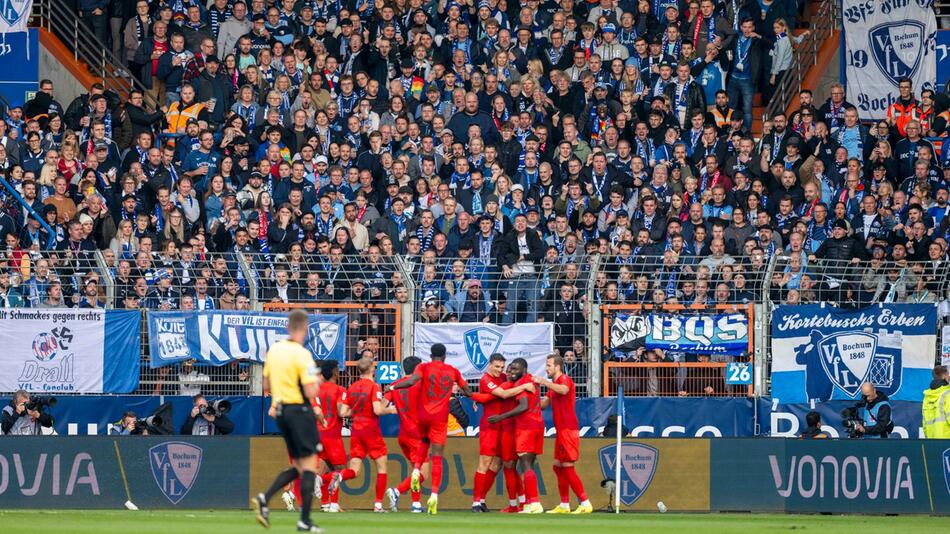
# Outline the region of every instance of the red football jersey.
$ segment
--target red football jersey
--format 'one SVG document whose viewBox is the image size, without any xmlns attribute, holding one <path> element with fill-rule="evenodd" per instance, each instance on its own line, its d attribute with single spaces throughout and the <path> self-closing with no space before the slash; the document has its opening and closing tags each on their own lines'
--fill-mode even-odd
<svg viewBox="0 0 950 534">
<path fill-rule="evenodd" d="M 379 385 L 370 379 L 362 378 L 353 383 L 347 390 L 345 402 L 351 407 L 352 433 L 370 433 L 381 434 L 378 419 L 373 409 L 373 402 L 383 400 L 382 390 Z"/>
<path fill-rule="evenodd" d="M 547 391 L 552 411 L 554 425 L 557 430 L 577 430 L 579 426 L 575 409 L 576 394 L 575 385 L 572 379 L 565 374 L 561 374 L 558 378 L 553 381 L 556 385 L 564 385 L 568 387 L 567 393 L 563 395 L 558 394 L 551 390 Z"/>
<path fill-rule="evenodd" d="M 461 386 L 466 384 L 460 372 L 452 366 L 440 361 L 432 361 L 418 365 L 414 374 L 420 376 L 421 396 L 422 401 L 419 406 L 419 420 L 434 421 L 443 421 L 448 420 L 450 400 L 454 383 Z"/>
<path fill-rule="evenodd" d="M 517 396 L 506 399 L 499 399 L 499 413 L 506 413 L 517 406 Z M 515 427 L 515 418 L 504 419 L 501 423 L 501 427 L 503 431 L 514 431 Z M 502 389 L 513 389 L 517 384 L 506 381 L 501 384 Z"/>
<path fill-rule="evenodd" d="M 506 412 L 505 405 L 510 406 L 510 403 L 506 403 L 505 400 L 498 397 L 494 397 L 491 401 L 483 404 L 480 428 L 484 430 L 500 430 L 502 427 L 502 423 L 490 423 L 487 419 L 491 416 L 500 414 Z M 505 379 L 504 374 L 496 378 L 487 372 L 480 380 L 479 387 L 479 393 L 486 393 L 491 394 L 494 390 L 499 388 L 504 389 Z"/>
<path fill-rule="evenodd" d="M 420 382 L 408 388 L 404 388 L 387 392 L 384 396 L 396 407 L 400 422 L 399 434 L 404 437 L 415 438 L 419 437 L 417 420 L 421 386 Z M 393 385 L 399 384 L 406 381 L 409 377 L 403 377 L 394 383 Z"/>
<path fill-rule="evenodd" d="M 540 393 L 536 386 L 535 392 L 524 391 L 516 396 L 518 400 L 525 398 L 528 400 L 528 407 L 527 411 L 516 417 L 516 424 L 515 426 L 517 430 L 544 430 L 544 423 L 540 403 L 541 398 Z M 515 383 L 515 387 L 525 384 L 533 382 L 531 374 L 526 373 L 523 377 Z"/>
<path fill-rule="evenodd" d="M 319 428 L 321 434 L 327 437 L 340 437 L 343 424 L 342 417 L 339 416 L 338 407 L 339 403 L 345 402 L 346 394 L 346 390 L 341 386 L 335 383 L 325 382 L 320 385 L 319 393 L 315 400 L 316 405 L 318 405 L 323 413 L 325 421 L 325 425 L 320 425 Z"/>
</svg>

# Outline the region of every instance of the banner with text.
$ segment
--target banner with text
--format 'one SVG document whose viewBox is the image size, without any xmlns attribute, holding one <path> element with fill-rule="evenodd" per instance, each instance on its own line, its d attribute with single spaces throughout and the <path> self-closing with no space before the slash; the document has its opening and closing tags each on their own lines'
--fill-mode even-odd
<svg viewBox="0 0 950 534">
<path fill-rule="evenodd" d="M 37 394 L 76 393 L 130 393 L 138 387 L 140 365 L 139 355 L 140 317 L 139 311 L 48 309 L 40 310 L 18 309 L 0 309 L 0 348 L 0 391 L 15 391 L 21 389 Z M 109 343 L 106 351 L 106 339 Z"/>
<path fill-rule="evenodd" d="M 925 87 L 934 88 L 936 79 L 936 53 L 935 46 L 937 27 L 932 0 L 920 0 L 869 2 L 865 0 L 843 0 L 843 15 L 846 46 L 844 52 L 849 101 L 858 108 L 861 120 L 885 118 L 887 107 L 899 98 L 898 82 L 905 78 L 912 80 L 915 92 Z"/>
<path fill-rule="evenodd" d="M 425 361 L 429 359 L 431 346 L 436 343 L 445 344 L 447 351 L 447 362 L 460 370 L 465 379 L 479 379 L 485 372 L 490 356 L 494 353 L 501 353 L 509 362 L 516 358 L 524 358 L 528 363 L 528 373 L 545 376 L 545 363 L 547 356 L 553 352 L 553 323 L 528 323 L 500 326 L 484 323 L 415 323 L 414 354 Z"/>
<path fill-rule="evenodd" d="M 792 403 L 838 399 L 859 399 L 861 383 L 870 382 L 894 400 L 921 401 L 923 390 L 929 388 L 936 347 L 937 310 L 934 304 L 887 304 L 856 310 L 842 310 L 824 305 L 780 306 L 773 312 L 772 329 L 772 397 L 783 403 Z"/>
<path fill-rule="evenodd" d="M 278 313 L 227 311 L 209 311 L 173 312 L 149 312 L 148 321 L 150 356 L 150 367 L 155 368 L 193 359 L 199 363 L 220 366 L 235 360 L 263 363 L 268 349 L 272 344 L 286 338 L 287 315 Z M 309 335 L 305 345 L 317 360 L 337 360 L 342 364 L 345 360 L 346 316 L 341 314 L 326 315 L 310 315 Z"/>
<path fill-rule="evenodd" d="M 618 314 L 614 316 L 610 328 L 610 349 L 618 351 L 632 351 L 641 347 L 699 354 L 743 355 L 749 348 L 749 329 L 748 316 L 744 313 L 692 315 L 663 313 L 648 313 L 643 315 L 631 314 Z"/>
</svg>

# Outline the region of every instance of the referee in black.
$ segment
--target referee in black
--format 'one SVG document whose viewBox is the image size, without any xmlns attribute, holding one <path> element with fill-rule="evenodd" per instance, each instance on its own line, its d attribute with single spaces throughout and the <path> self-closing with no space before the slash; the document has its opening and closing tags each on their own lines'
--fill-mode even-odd
<svg viewBox="0 0 950 534">
<path fill-rule="evenodd" d="M 310 521 L 311 501 L 315 486 L 319 439 L 316 416 L 310 402 L 319 393 L 318 372 L 311 353 L 302 345 L 308 336 L 309 318 L 304 310 L 295 310 L 290 313 L 288 321 L 288 338 L 275 344 L 268 350 L 263 372 L 264 395 L 271 395 L 272 403 L 269 414 L 276 419 L 277 425 L 285 441 L 293 466 L 279 473 L 266 493 L 259 493 L 251 503 L 256 512 L 257 521 L 266 528 L 270 527 L 268 503 L 273 496 L 300 476 L 301 516 L 297 523 L 297 532 L 322 533 L 321 529 Z"/>
</svg>

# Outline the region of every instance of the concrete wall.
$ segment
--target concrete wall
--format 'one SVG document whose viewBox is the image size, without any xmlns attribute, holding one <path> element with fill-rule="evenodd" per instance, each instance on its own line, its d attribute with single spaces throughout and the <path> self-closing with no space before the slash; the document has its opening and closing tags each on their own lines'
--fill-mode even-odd
<svg viewBox="0 0 950 534">
<path fill-rule="evenodd" d="M 87 92 L 87 88 L 83 86 L 71 72 L 46 48 L 41 40 L 39 47 L 39 79 L 49 79 L 53 82 L 55 91 L 55 98 L 59 102 L 66 108 L 74 98 Z"/>
</svg>

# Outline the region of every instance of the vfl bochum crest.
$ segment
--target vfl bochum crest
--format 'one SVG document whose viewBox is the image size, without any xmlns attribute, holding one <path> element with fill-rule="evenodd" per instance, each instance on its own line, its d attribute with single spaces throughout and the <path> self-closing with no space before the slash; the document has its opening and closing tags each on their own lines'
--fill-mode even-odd
<svg viewBox="0 0 950 534">
<path fill-rule="evenodd" d="M 871 54 L 876 64 L 894 86 L 898 86 L 899 80 L 903 78 L 913 78 L 920 66 L 924 48 L 925 27 L 924 22 L 908 19 L 878 24 L 870 30 L 869 35 Z"/>
<path fill-rule="evenodd" d="M 0 30 L 4 27 L 8 27 L 10 31 L 23 31 L 15 29 L 16 25 L 25 26 L 25 19 L 29 17 L 32 6 L 32 0 L 0 0 L 0 19 L 4 24 L 0 26 Z"/>
<path fill-rule="evenodd" d="M 836 387 L 850 398 L 855 398 L 859 395 L 862 382 L 870 382 L 889 396 L 900 388 L 902 375 L 901 334 L 875 333 L 861 331 L 839 332 L 824 336 L 818 330 L 811 330 L 809 342 L 795 347 L 796 363 L 806 366 L 806 387 L 808 399 L 823 401 L 831 398 Z"/>
<path fill-rule="evenodd" d="M 467 331 L 463 333 L 465 352 L 469 360 L 476 369 L 480 372 L 484 371 L 488 363 L 490 355 L 497 352 L 503 338 L 501 333 L 493 329 L 485 327 L 478 327 Z"/>
<path fill-rule="evenodd" d="M 621 460 L 620 479 L 616 484 L 616 489 L 619 493 L 620 501 L 625 505 L 629 506 L 636 502 L 648 489 L 654 477 L 658 464 L 659 451 L 655 448 L 641 443 L 623 442 L 621 448 Z M 602 447 L 598 453 L 602 474 L 605 479 L 613 479 L 616 474 L 616 446 L 612 444 Z"/>
<path fill-rule="evenodd" d="M 316 359 L 328 359 L 336 346 L 340 338 L 340 325 L 332 322 L 324 321 L 310 322 L 307 348 L 310 349 Z"/>
<path fill-rule="evenodd" d="M 149 449 L 149 463 L 153 477 L 160 490 L 172 504 L 177 504 L 185 497 L 196 481 L 200 469 L 203 452 L 201 448 L 189 443 L 173 441 L 159 444 Z"/>
</svg>

